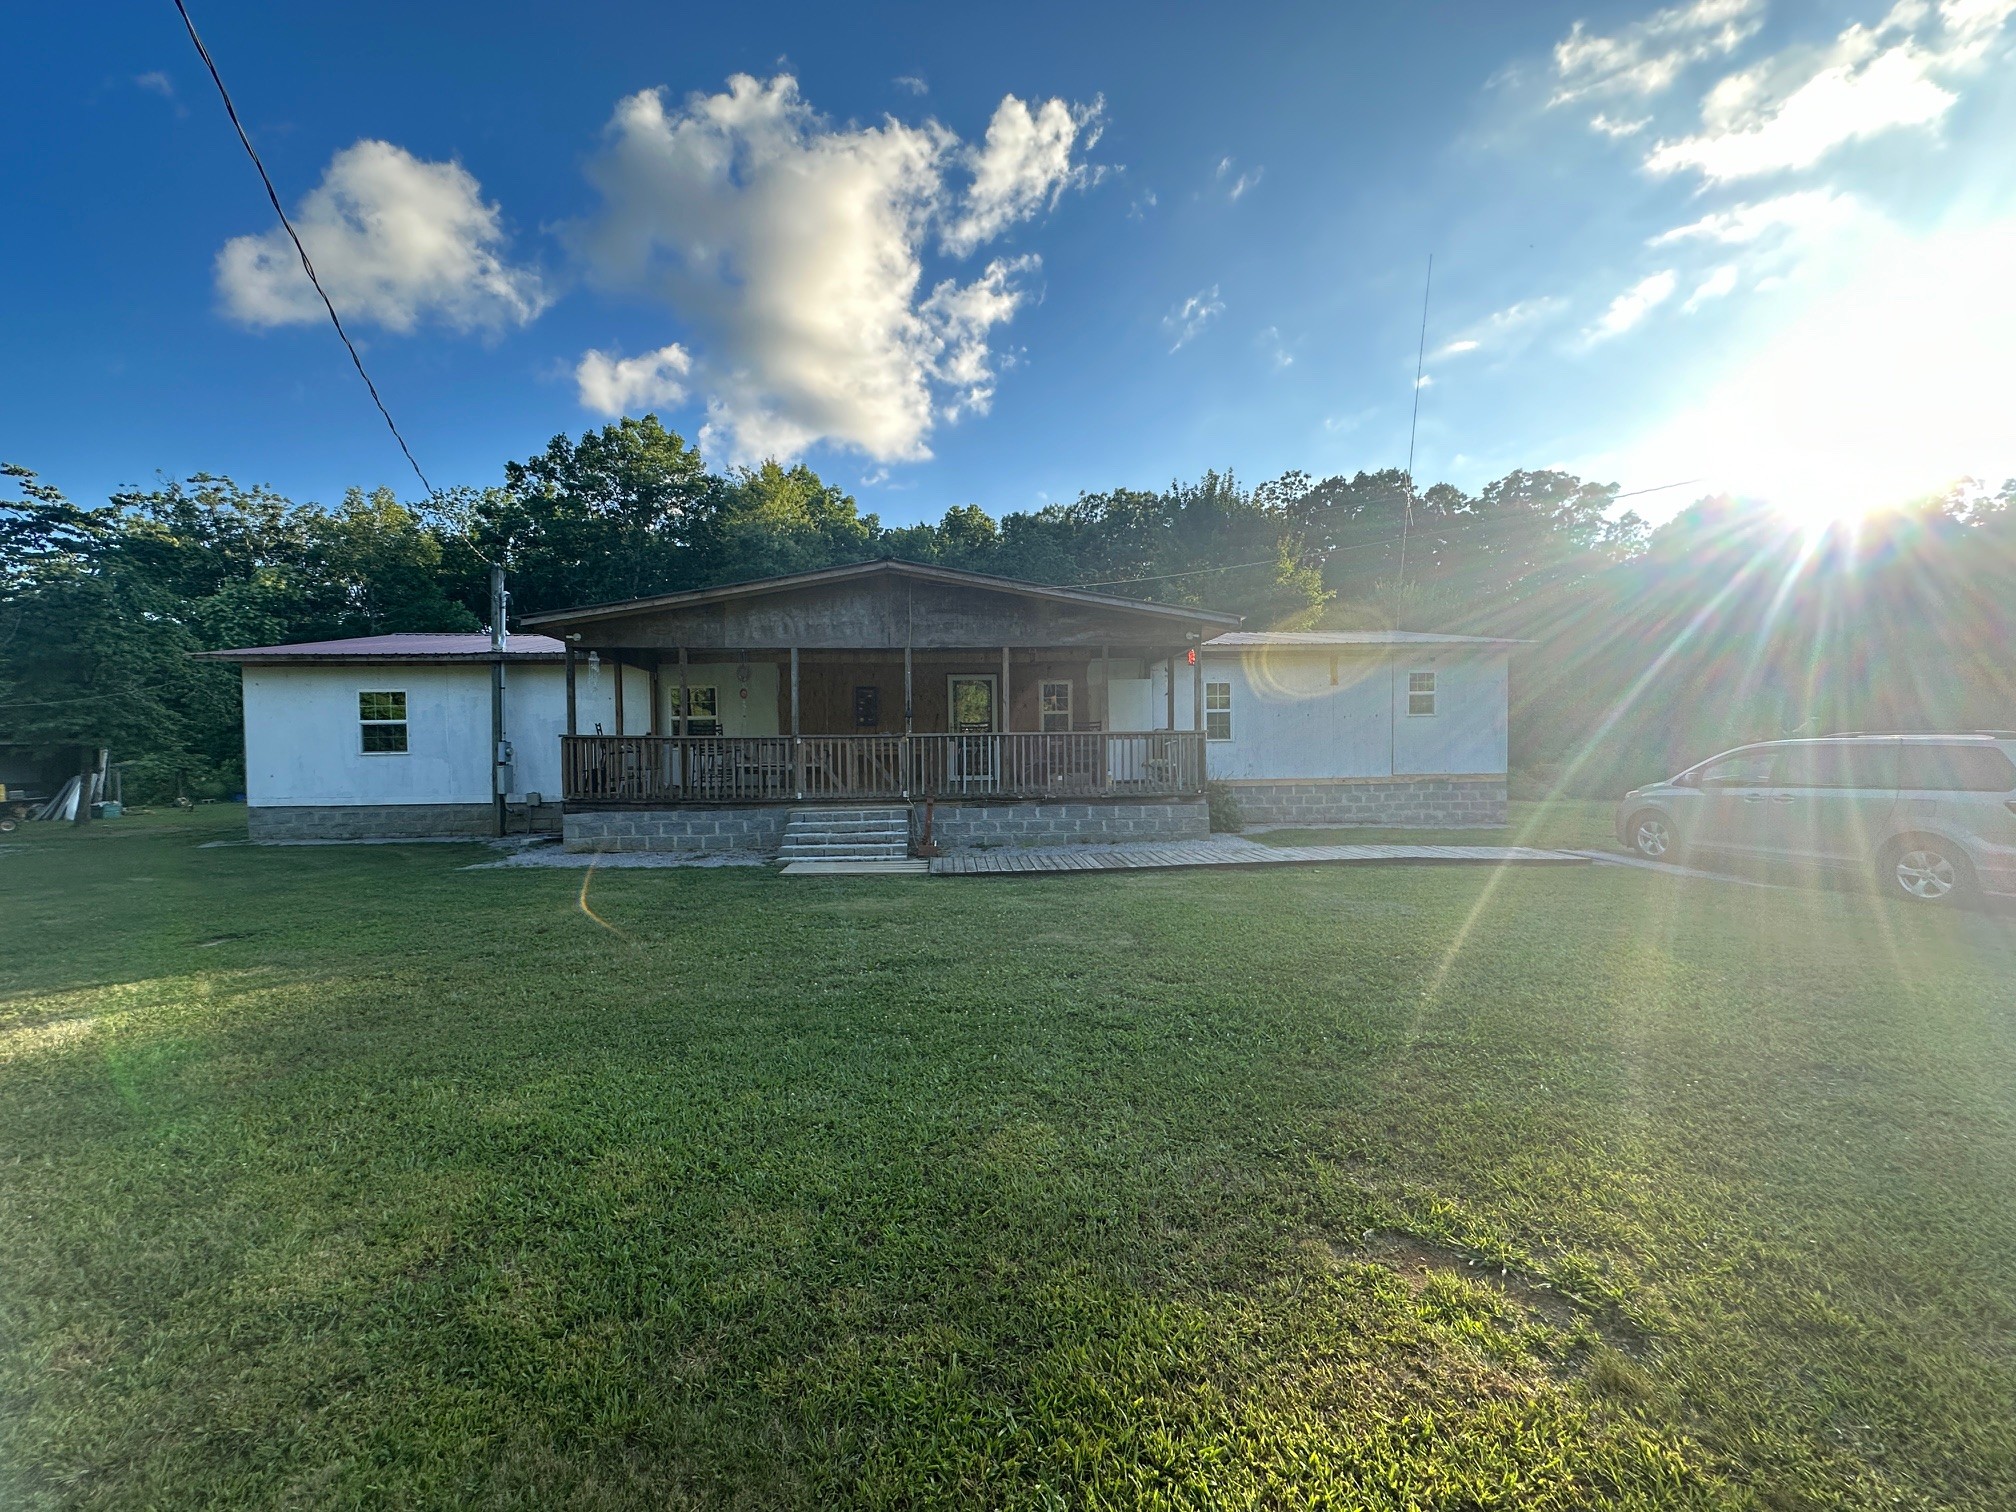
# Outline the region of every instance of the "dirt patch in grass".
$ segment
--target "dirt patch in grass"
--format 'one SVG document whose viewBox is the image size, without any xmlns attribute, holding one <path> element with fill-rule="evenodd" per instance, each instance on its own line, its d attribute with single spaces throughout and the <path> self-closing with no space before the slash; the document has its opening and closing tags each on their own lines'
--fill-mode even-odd
<svg viewBox="0 0 2016 1512">
<path fill-rule="evenodd" d="M 1542 1280 L 1402 1231 L 1372 1231 L 1363 1241 L 1362 1256 L 1385 1266 L 1417 1290 L 1429 1276 L 1453 1276 L 1487 1287 L 1535 1317 L 1565 1331 L 1572 1329 L 1578 1320 L 1595 1320 L 1596 1310 L 1591 1304 L 1576 1302 Z"/>
</svg>

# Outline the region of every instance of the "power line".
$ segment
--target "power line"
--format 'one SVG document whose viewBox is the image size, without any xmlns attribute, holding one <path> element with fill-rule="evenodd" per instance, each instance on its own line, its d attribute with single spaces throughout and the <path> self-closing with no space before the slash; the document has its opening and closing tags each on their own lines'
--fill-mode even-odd
<svg viewBox="0 0 2016 1512">
<path fill-rule="evenodd" d="M 1415 449 L 1425 353 L 1425 337 L 1432 277 L 1433 253 L 1428 258 L 1419 341 L 1417 347 L 1417 371 L 1413 392 L 1409 447 L 1406 475 L 1407 481 L 1407 502 L 1403 518 L 1399 576 L 1404 583 L 1407 536 L 1410 528 L 1414 489 Z"/>
<path fill-rule="evenodd" d="M 269 201 L 297 252 L 303 270 L 322 301 L 334 327 L 371 398 L 430 499 L 436 498 L 436 492 L 412 453 L 366 369 L 333 304 L 320 282 L 311 260 L 282 205 L 273 184 L 241 120 L 217 66 L 199 34 L 183 0 L 173 0 L 199 56 L 211 76 L 238 137 L 260 177 Z"/>
</svg>

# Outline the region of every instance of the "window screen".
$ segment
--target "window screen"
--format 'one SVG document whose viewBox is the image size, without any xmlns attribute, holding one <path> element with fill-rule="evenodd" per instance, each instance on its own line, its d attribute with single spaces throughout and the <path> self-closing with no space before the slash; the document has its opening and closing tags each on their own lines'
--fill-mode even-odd
<svg viewBox="0 0 2016 1512">
<path fill-rule="evenodd" d="M 1432 671 L 1415 671 L 1408 674 L 1408 702 L 1407 711 L 1410 716 L 1433 716 L 1436 712 L 1436 673 Z"/>
<path fill-rule="evenodd" d="M 1900 786 L 1906 790 L 2003 792 L 2016 788 L 2016 766 L 2000 749 L 1987 745 L 1906 744 L 1900 750 Z"/>
<path fill-rule="evenodd" d="M 1044 681 L 1041 685 L 1041 730 L 1046 733 L 1070 732 L 1071 726 L 1072 704 L 1072 683 L 1067 681 Z"/>
<path fill-rule="evenodd" d="M 1207 740 L 1228 741 L 1232 738 L 1232 684 L 1228 681 L 1205 683 L 1205 723 Z"/>
<path fill-rule="evenodd" d="M 1772 785 L 1791 788 L 1895 790 L 1898 777 L 1898 748 L 1894 741 L 1787 746 L 1776 754 Z"/>
<path fill-rule="evenodd" d="M 360 750 L 367 754 L 400 754 L 408 751 L 407 701 L 405 691 L 360 691 L 359 696 Z"/>
</svg>

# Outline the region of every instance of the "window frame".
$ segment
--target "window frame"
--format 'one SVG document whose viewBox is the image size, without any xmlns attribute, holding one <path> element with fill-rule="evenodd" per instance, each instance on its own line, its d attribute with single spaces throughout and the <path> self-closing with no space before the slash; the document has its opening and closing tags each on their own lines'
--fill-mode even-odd
<svg viewBox="0 0 2016 1512">
<path fill-rule="evenodd" d="M 714 683 L 697 684 L 689 683 L 686 690 L 685 708 L 682 712 L 679 727 L 682 735 L 709 738 L 705 736 L 697 736 L 692 727 L 695 716 L 692 711 L 695 696 L 704 693 L 712 703 L 713 713 L 702 718 L 713 725 L 712 736 L 721 736 L 724 728 L 720 712 L 719 685 Z"/>
<path fill-rule="evenodd" d="M 410 735 L 410 703 L 409 690 L 402 688 L 357 688 L 358 755 L 367 757 L 388 756 L 403 756 L 411 754 Z M 372 750 L 366 744 L 366 730 L 398 728 L 400 744 L 398 749 Z M 397 719 L 366 717 L 365 700 L 369 698 L 397 698 L 400 715 Z"/>
<path fill-rule="evenodd" d="M 1068 679 L 1044 679 L 1039 681 L 1038 713 L 1040 732 L 1047 734 L 1071 732 L 1074 707 L 1074 684 Z M 1061 708 L 1051 708 L 1052 691 L 1061 688 L 1063 695 Z M 1054 718 L 1062 718 L 1062 724 L 1053 728 L 1050 722 Z"/>
<path fill-rule="evenodd" d="M 1438 717 L 1439 690 L 1436 669 L 1410 669 L 1407 674 L 1408 684 L 1406 691 L 1407 702 L 1406 713 L 1408 718 L 1427 718 Z M 1417 699 L 1427 699 L 1427 707 L 1421 708 L 1416 707 Z M 1426 687 L 1418 686 L 1418 680 L 1426 678 Z"/>
<path fill-rule="evenodd" d="M 1204 728 L 1207 742 L 1224 743 L 1234 739 L 1232 687 L 1231 679 L 1204 681 Z M 1222 690 L 1223 706 L 1214 708 L 1215 690 Z M 1223 719 L 1223 733 L 1214 733 L 1214 719 Z"/>
</svg>

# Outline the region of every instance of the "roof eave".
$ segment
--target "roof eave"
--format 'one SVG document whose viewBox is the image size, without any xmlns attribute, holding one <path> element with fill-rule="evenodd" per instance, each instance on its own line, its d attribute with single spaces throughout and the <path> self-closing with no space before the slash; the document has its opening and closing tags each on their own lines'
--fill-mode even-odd
<svg viewBox="0 0 2016 1512">
<path fill-rule="evenodd" d="M 988 587 L 1011 593 L 1233 629 L 1243 622 L 1242 616 L 1121 597 L 890 558 L 885 558 L 668 594 L 526 615 L 521 622 L 527 627 L 578 624 L 675 608 L 695 607 L 738 597 L 749 597 L 848 580 L 884 572 L 957 586 Z"/>
</svg>

